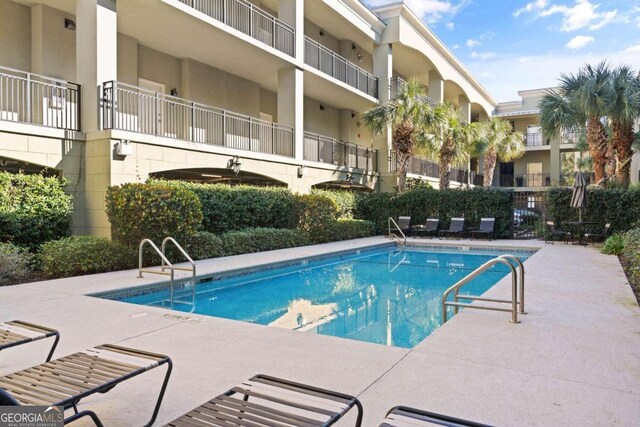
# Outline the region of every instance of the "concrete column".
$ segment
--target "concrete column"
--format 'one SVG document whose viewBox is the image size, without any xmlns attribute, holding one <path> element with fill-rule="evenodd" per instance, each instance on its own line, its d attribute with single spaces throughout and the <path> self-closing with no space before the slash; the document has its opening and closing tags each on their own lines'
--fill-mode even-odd
<svg viewBox="0 0 640 427">
<path fill-rule="evenodd" d="M 304 125 L 304 95 L 303 86 L 304 75 L 302 70 L 297 68 L 285 68 L 278 71 L 277 115 L 279 123 L 294 128 L 295 154 L 296 160 L 303 161 Z"/>
<path fill-rule="evenodd" d="M 374 46 L 373 57 L 373 73 L 378 79 L 378 93 L 380 102 L 383 103 L 390 100 L 390 81 L 393 76 L 393 48 L 392 44 L 383 44 Z M 397 184 L 397 177 L 395 172 L 390 172 L 389 163 L 389 159 L 392 146 L 392 131 L 390 127 L 381 135 L 373 135 L 373 148 L 378 149 L 378 164 L 380 175 L 380 190 L 386 192 L 390 192 L 394 191 Z"/>
<path fill-rule="evenodd" d="M 99 102 L 101 86 L 104 82 L 117 79 L 117 33 L 116 0 L 84 0 L 76 2 L 76 79 L 82 86 L 82 131 L 87 132 L 92 132 L 100 129 Z"/>
<path fill-rule="evenodd" d="M 551 139 L 550 144 L 550 160 L 549 167 L 550 179 L 552 184 L 559 184 L 561 175 L 561 162 L 560 143 L 559 139 Z"/>
<path fill-rule="evenodd" d="M 444 82 L 435 70 L 431 70 L 429 73 L 428 96 L 438 103 L 443 102 L 444 100 Z"/>
<path fill-rule="evenodd" d="M 471 123 L 471 104 L 465 95 L 459 95 L 458 100 L 459 107 L 461 112 L 462 119 L 466 121 L 467 123 Z"/>
<path fill-rule="evenodd" d="M 280 0 L 279 3 L 278 14 L 278 18 L 295 29 L 295 58 L 302 62 L 304 61 L 304 0 Z"/>
</svg>

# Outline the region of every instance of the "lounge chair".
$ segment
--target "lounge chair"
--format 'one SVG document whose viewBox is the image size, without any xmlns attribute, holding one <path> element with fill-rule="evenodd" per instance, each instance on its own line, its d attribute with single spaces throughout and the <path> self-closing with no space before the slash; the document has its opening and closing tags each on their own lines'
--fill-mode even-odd
<svg viewBox="0 0 640 427">
<path fill-rule="evenodd" d="M 422 224 L 416 225 L 411 228 L 411 232 L 414 238 L 420 233 L 429 236 L 434 235 L 438 232 L 439 219 L 428 218 L 423 226 Z"/>
<path fill-rule="evenodd" d="M 264 375 L 257 375 L 171 422 L 166 425 L 171 427 L 196 426 L 285 426 L 331 426 L 355 405 L 358 410 L 356 426 L 360 426 L 362 422 L 363 408 L 356 397 Z"/>
<path fill-rule="evenodd" d="M 566 245 L 572 239 L 572 235 L 570 232 L 558 229 L 553 221 L 546 221 L 546 228 L 545 243 L 549 243 L 553 244 L 556 238 L 561 238 Z"/>
<path fill-rule="evenodd" d="M 466 426 L 471 427 L 490 427 L 489 425 L 483 424 L 477 422 L 465 420 L 427 411 L 402 406 L 398 406 L 391 409 L 382 423 L 379 427 L 405 427 L 432 426 L 437 425 L 441 426 L 460 427 Z"/>
<path fill-rule="evenodd" d="M 611 225 L 610 223 L 606 223 L 602 230 L 598 232 L 594 233 L 586 233 L 584 236 L 587 242 L 591 242 L 593 245 L 597 241 L 602 241 L 606 240 L 610 233 L 610 229 Z"/>
<path fill-rule="evenodd" d="M 439 233 L 441 239 L 444 236 L 449 237 L 452 235 L 461 236 L 464 231 L 464 218 L 452 218 L 450 224 L 449 229 L 445 230 L 441 230 Z"/>
<path fill-rule="evenodd" d="M 161 365 L 167 364 L 167 371 L 151 419 L 145 426 L 151 426 L 156 419 L 172 369 L 172 360 L 166 356 L 114 345 L 102 345 L 90 349 L 59 358 L 37 366 L 0 377 L 0 405 L 59 406 L 66 408 L 73 408 L 74 414 L 64 420 L 66 424 L 84 417 L 90 417 L 98 427 L 103 426 L 97 415 L 92 411 L 86 410 L 79 412 L 76 405 L 83 399 L 93 394 L 107 392 L 120 383 Z M 136 404 L 133 400 L 127 404 Z"/>
<path fill-rule="evenodd" d="M 60 334 L 57 330 L 18 320 L 0 323 L 0 351 L 13 347 L 39 340 L 51 337 L 55 337 L 54 341 L 46 360 L 48 362 L 50 361 L 56 348 L 60 338 Z"/>
<path fill-rule="evenodd" d="M 473 230 L 471 232 L 471 239 L 478 235 L 486 235 L 489 240 L 493 239 L 494 237 L 495 218 L 481 218 L 480 225 L 479 229 Z"/>
</svg>

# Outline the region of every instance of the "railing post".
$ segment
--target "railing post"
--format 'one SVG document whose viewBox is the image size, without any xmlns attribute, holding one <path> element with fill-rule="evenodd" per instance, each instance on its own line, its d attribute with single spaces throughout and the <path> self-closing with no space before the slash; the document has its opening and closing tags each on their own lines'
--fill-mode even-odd
<svg viewBox="0 0 640 427">
<path fill-rule="evenodd" d="M 196 138 L 196 133 L 195 118 L 196 120 L 195 113 L 195 103 L 193 100 L 191 103 L 191 123 L 189 131 L 190 131 L 190 137 L 189 139 L 195 142 L 205 142 L 203 141 L 197 141 Z"/>
<path fill-rule="evenodd" d="M 250 116 L 249 119 L 249 128 L 248 137 L 249 135 L 248 147 L 249 151 L 252 151 L 252 120 Z"/>
<path fill-rule="evenodd" d="M 225 147 L 227 147 L 227 141 L 226 122 L 226 111 L 224 110 L 222 110 L 222 145 Z"/>
<path fill-rule="evenodd" d="M 155 99 L 154 106 L 154 123 L 155 135 L 160 135 L 159 130 L 159 112 L 158 108 L 159 100 L 159 96 L 158 92 L 155 92 L 154 99 Z"/>
<path fill-rule="evenodd" d="M 115 121 L 116 99 L 117 87 L 117 83 L 113 80 L 110 85 L 111 85 L 111 121 L 110 126 L 111 130 L 116 128 Z"/>
<path fill-rule="evenodd" d="M 26 111 L 27 115 L 26 120 L 27 123 L 31 123 L 31 119 L 32 115 L 31 110 L 32 106 L 31 97 L 31 74 L 27 73 L 27 83 L 26 98 L 27 96 L 26 105 Z"/>
<path fill-rule="evenodd" d="M 272 128 L 272 135 L 271 142 L 272 140 L 271 146 L 272 150 L 272 154 L 275 154 L 276 138 L 276 130 L 275 123 L 272 122 L 271 126 Z"/>
</svg>

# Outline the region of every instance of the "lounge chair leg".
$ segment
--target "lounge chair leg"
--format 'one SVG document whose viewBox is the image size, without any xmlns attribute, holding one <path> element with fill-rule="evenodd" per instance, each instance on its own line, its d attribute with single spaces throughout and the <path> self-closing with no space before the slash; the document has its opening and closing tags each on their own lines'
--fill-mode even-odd
<svg viewBox="0 0 640 427">
<path fill-rule="evenodd" d="M 361 427 L 362 423 L 363 415 L 363 409 L 362 405 L 359 400 L 356 399 L 355 402 L 358 412 L 356 423 L 356 427 Z"/>
<path fill-rule="evenodd" d="M 79 419 L 87 416 L 91 418 L 94 423 L 97 427 L 104 427 L 102 423 L 95 412 L 87 410 L 85 410 L 81 412 L 77 412 L 68 418 L 64 420 L 64 424 L 68 424 Z"/>
<path fill-rule="evenodd" d="M 55 339 L 50 351 L 47 357 L 46 362 L 50 362 L 60 339 L 60 335 L 58 331 L 56 331 L 55 335 Z"/>
<path fill-rule="evenodd" d="M 167 358 L 167 371 L 160 391 L 154 411 L 150 420 L 144 427 L 150 427 L 155 421 L 159 412 L 160 407 L 165 393 L 172 370 L 173 366 L 172 360 L 169 358 Z"/>
</svg>

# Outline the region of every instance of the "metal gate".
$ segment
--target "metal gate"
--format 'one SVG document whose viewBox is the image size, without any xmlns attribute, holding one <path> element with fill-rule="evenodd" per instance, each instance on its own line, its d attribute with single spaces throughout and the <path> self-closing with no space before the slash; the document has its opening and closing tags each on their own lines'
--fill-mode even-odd
<svg viewBox="0 0 640 427">
<path fill-rule="evenodd" d="M 545 220 L 546 200 L 546 191 L 515 191 L 513 202 L 513 235 L 515 239 L 533 239 L 543 237 Z"/>
</svg>

